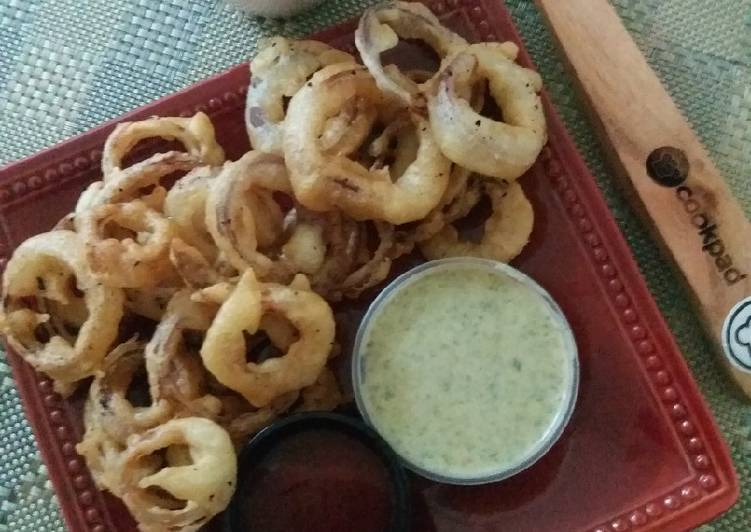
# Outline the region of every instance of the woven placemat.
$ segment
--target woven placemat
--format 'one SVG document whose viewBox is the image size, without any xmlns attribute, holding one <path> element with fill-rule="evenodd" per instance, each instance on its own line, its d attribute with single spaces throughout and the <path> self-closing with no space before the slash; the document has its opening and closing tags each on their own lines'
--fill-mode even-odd
<svg viewBox="0 0 751 532">
<path fill-rule="evenodd" d="M 219 0 L 0 0 L 0 164 L 13 161 L 249 58 L 259 38 L 276 33 L 298 37 L 355 15 L 372 2 L 365 0 L 329 0 L 311 12 L 285 22 L 247 17 Z M 751 0 L 612 0 L 638 44 L 698 132 L 749 215 L 751 211 Z M 751 405 L 732 389 L 712 354 L 684 292 L 610 178 L 598 144 L 577 100 L 550 38 L 531 0 L 506 0 L 553 99 L 599 183 L 668 322 L 678 340 L 732 450 L 742 485 L 741 498 L 734 508 L 701 530 L 746 532 L 751 529 Z M 57 505 L 20 404 L 9 369 L 0 352 L 0 532 L 31 532 L 64 530 Z"/>
</svg>

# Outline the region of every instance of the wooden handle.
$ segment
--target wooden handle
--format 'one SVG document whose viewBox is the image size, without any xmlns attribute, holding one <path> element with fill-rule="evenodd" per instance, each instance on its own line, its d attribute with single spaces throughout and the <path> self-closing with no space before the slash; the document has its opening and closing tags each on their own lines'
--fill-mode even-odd
<svg viewBox="0 0 751 532">
<path fill-rule="evenodd" d="M 746 394 L 751 397 L 751 298 L 751 241 L 751 226 L 697 137 L 647 63 L 611 5 L 605 0 L 536 0 L 576 79 L 617 175 L 625 184 L 633 203 L 681 274 L 694 297 L 704 321 L 726 366 Z"/>
</svg>

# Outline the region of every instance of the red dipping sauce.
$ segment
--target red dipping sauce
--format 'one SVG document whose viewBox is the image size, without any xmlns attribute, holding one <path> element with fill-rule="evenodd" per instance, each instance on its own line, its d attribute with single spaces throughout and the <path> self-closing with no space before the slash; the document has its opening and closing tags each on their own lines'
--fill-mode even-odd
<svg viewBox="0 0 751 532">
<path fill-rule="evenodd" d="M 333 428 L 313 427 L 284 436 L 266 449 L 260 449 L 262 456 L 249 458 L 255 462 L 241 473 L 242 477 L 236 498 L 243 525 L 233 530 L 252 532 L 290 532 L 295 531 L 318 532 L 390 532 L 395 508 L 394 490 L 388 466 L 382 457 L 364 442 L 355 436 Z"/>
</svg>

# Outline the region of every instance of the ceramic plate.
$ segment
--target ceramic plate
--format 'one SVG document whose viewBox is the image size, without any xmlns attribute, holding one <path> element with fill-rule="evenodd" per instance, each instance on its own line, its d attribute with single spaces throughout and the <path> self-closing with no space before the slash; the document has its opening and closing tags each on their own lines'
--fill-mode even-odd
<svg viewBox="0 0 751 532">
<path fill-rule="evenodd" d="M 529 245 L 513 264 L 538 281 L 558 302 L 574 329 L 581 357 L 581 380 L 578 404 L 568 429 L 550 452 L 532 468 L 507 481 L 478 487 L 448 486 L 414 478 L 414 531 L 563 530 L 567 531 L 684 530 L 706 521 L 727 509 L 738 497 L 738 485 L 728 452 L 705 403 L 636 266 L 629 249 L 591 176 L 547 97 L 543 96 L 549 124 L 549 142 L 536 164 L 521 181 L 535 208 L 535 228 Z M 3 267 L 14 247 L 30 235 L 47 230 L 74 205 L 77 195 L 89 183 L 98 178 L 102 144 L 117 121 L 157 115 L 190 115 L 201 109 L 212 117 L 220 140 L 230 158 L 236 158 L 248 149 L 242 116 L 249 73 L 246 65 L 242 65 L 167 97 L 37 155 L 0 170 L 0 260 Z M 11 353 L 10 358 L 17 384 L 70 530 L 98 532 L 134 530 L 132 522 L 118 500 L 96 490 L 84 463 L 73 448 L 80 436 L 80 405 L 63 402 L 52 390 L 51 384 Z M 473 41 L 512 40 L 522 45 L 505 7 L 496 0 L 464 0 L 427 3 L 446 23 Z M 352 23 L 332 28 L 315 37 L 346 49 L 352 49 Z M 420 50 L 407 50 L 400 59 L 421 63 Z M 531 67 L 529 56 L 522 48 L 520 62 Z M 358 310 L 343 310 L 356 318 Z"/>
</svg>

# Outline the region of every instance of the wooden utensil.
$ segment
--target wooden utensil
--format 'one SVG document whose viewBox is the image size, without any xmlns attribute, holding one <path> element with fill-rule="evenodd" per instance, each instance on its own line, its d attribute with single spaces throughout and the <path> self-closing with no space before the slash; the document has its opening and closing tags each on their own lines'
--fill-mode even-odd
<svg viewBox="0 0 751 532">
<path fill-rule="evenodd" d="M 708 330 L 725 365 L 747 396 L 751 397 L 751 243 L 751 226 L 697 137 L 636 46 L 613 7 L 605 0 L 536 0 L 576 80 L 617 175 L 625 185 L 633 204 L 681 275 L 692 294 Z"/>
</svg>

